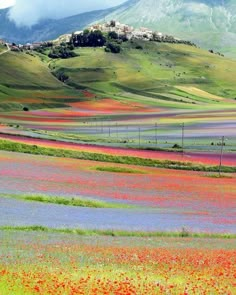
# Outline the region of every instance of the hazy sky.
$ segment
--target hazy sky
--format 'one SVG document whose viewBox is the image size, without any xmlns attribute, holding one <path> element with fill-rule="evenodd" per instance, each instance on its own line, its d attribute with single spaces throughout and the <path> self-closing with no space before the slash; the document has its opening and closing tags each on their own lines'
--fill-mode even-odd
<svg viewBox="0 0 236 295">
<path fill-rule="evenodd" d="M 65 17 L 88 11 L 110 7 L 123 3 L 126 0 L 61 0 L 0 0 L 0 8 L 5 8 L 11 6 L 9 17 L 12 20 L 18 25 L 30 26 L 36 24 L 40 19 L 47 18 L 58 18 Z"/>
</svg>

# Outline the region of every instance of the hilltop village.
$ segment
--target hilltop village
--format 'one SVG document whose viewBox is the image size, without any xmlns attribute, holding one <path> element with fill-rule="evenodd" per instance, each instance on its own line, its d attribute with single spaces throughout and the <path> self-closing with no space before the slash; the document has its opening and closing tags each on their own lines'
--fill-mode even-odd
<svg viewBox="0 0 236 295">
<path fill-rule="evenodd" d="M 96 24 L 92 25 L 89 29 L 91 31 L 99 30 L 102 32 L 106 33 L 113 32 L 117 33 L 119 37 L 126 37 L 129 41 L 133 38 L 138 39 L 150 40 L 152 39 L 154 34 L 162 39 L 163 35 L 163 34 L 159 32 L 154 32 L 151 30 L 147 28 L 142 27 L 138 29 L 136 29 L 133 27 L 125 24 L 121 24 L 120 22 L 112 20 L 112 21 L 107 22 L 102 24 Z"/>
<path fill-rule="evenodd" d="M 112 20 L 101 24 L 95 24 L 89 27 L 88 29 L 90 32 L 99 31 L 106 34 L 113 32 L 115 32 L 118 36 L 118 38 L 129 40 L 136 39 L 147 41 L 153 41 L 173 43 L 182 43 L 196 46 L 191 42 L 179 39 L 169 35 L 166 35 L 158 31 L 153 31 L 148 28 L 142 27 L 136 29 L 132 26 L 127 25 L 114 20 Z M 66 38 L 68 42 L 69 41 L 72 35 L 68 34 L 63 36 Z M 84 31 L 78 31 L 73 33 L 76 35 L 82 35 Z"/>
<path fill-rule="evenodd" d="M 189 41 L 182 40 L 169 35 L 166 35 L 158 31 L 153 31 L 147 28 L 143 27 L 136 29 L 133 27 L 119 22 L 112 19 L 111 21 L 100 24 L 94 24 L 84 31 L 76 31 L 72 33 L 63 35 L 59 37 L 55 40 L 51 41 L 52 45 L 59 45 L 63 42 L 66 43 L 70 43 L 73 37 L 78 36 L 82 36 L 86 30 L 86 32 L 95 32 L 99 31 L 106 35 L 113 32 L 117 34 L 118 39 L 123 39 L 121 40 L 126 41 L 134 39 L 138 40 L 151 41 L 171 43 L 177 43 L 190 45 L 195 47 L 195 44 Z M 40 49 L 50 42 L 38 42 L 22 44 L 8 43 L 1 39 L 0 42 L 2 44 L 8 45 L 12 51 L 35 50 Z"/>
</svg>

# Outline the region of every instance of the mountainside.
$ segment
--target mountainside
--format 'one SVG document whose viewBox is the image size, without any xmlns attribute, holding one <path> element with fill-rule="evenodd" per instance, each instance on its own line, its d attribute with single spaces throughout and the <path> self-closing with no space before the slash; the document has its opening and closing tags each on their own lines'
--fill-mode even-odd
<svg viewBox="0 0 236 295">
<path fill-rule="evenodd" d="M 113 10 L 106 10 L 90 12 L 58 20 L 46 20 L 42 21 L 38 24 L 31 27 L 18 27 L 12 22 L 8 18 L 8 9 L 4 10 L 0 10 L 0 22 L 1 26 L 0 33 L 0 38 L 4 39 L 10 42 L 21 43 L 34 42 L 38 41 L 42 41 L 54 39 L 61 35 L 65 33 L 70 33 L 76 30 L 81 29 L 85 27 L 90 23 L 98 19 L 103 17 Z"/>
<path fill-rule="evenodd" d="M 104 18 L 118 9 L 126 9 L 133 5 L 136 1 L 132 0 L 124 4 L 116 7 L 103 10 L 99 10 L 80 14 L 73 16 L 61 19 L 55 20 L 50 19 L 42 21 L 36 25 L 29 27 L 17 27 L 14 22 L 9 20 L 8 15 L 9 9 L 4 9 L 0 10 L 0 38 L 4 39 L 10 42 L 21 43 L 44 41 L 51 40 L 57 38 L 58 36 L 85 28 L 90 24 Z"/>
<path fill-rule="evenodd" d="M 0 10 L 0 22 L 1 26 L 0 37 L 12 42 L 21 43 L 50 40 L 55 38 L 60 35 L 85 28 L 90 24 L 101 21 L 114 19 L 127 24 L 137 27 L 144 26 L 181 38 L 192 41 L 204 48 L 218 50 L 231 56 L 236 58 L 236 0 L 130 0 L 119 6 L 110 9 L 90 12 L 81 14 L 66 18 L 57 20 L 45 20 L 30 28 L 24 27 L 19 28 L 7 18 L 8 9 Z"/>
<path fill-rule="evenodd" d="M 145 26 L 165 33 L 172 34 L 178 37 L 191 40 L 203 47 L 209 49 L 217 49 L 229 54 L 236 54 L 236 0 L 150 0 L 138 0 L 129 7 L 124 5 L 106 17 L 106 19 L 115 19 L 136 27 Z"/>
</svg>

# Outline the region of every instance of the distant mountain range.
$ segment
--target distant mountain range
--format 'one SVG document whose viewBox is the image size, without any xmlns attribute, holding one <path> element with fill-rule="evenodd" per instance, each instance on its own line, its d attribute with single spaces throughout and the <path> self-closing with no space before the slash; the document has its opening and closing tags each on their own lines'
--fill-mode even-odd
<svg viewBox="0 0 236 295">
<path fill-rule="evenodd" d="M 105 10 L 89 12 L 58 20 L 45 20 L 30 28 L 24 27 L 20 28 L 15 26 L 16 25 L 7 18 L 8 10 L 0 10 L 0 37 L 14 42 L 21 43 L 54 39 L 60 35 L 84 28 L 90 24 L 95 22 L 114 19 L 127 24 L 137 27 L 144 26 L 185 39 L 191 40 L 205 48 L 219 50 L 232 56 L 236 56 L 236 0 L 131 0 L 117 7 Z"/>
<path fill-rule="evenodd" d="M 51 40 L 56 38 L 60 35 L 67 33 L 71 33 L 76 30 L 82 29 L 92 22 L 102 18 L 108 14 L 112 12 L 112 9 L 107 10 L 95 11 L 57 20 L 52 20 L 50 19 L 39 22 L 38 24 L 31 27 L 17 27 L 14 22 L 11 22 L 8 17 L 8 9 L 3 9 L 5 10 L 0 10 L 0 38 L 4 39 L 10 42 L 21 43 L 33 42 L 40 41 Z"/>
</svg>

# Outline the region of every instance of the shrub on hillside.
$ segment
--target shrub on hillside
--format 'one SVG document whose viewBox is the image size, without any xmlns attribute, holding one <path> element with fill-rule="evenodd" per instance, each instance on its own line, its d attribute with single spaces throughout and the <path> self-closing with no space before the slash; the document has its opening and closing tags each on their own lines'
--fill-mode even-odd
<svg viewBox="0 0 236 295">
<path fill-rule="evenodd" d="M 62 72 L 58 72 L 57 74 L 56 72 L 56 76 L 58 79 L 59 80 L 64 83 L 69 79 L 69 76 L 66 74 Z"/>
<path fill-rule="evenodd" d="M 110 43 L 107 43 L 105 50 L 107 52 L 109 52 L 117 54 L 121 52 L 121 46 L 118 44 L 113 43 L 109 42 Z"/>
<path fill-rule="evenodd" d="M 139 50 L 143 50 L 143 46 L 139 45 L 135 45 L 137 46 L 135 48 Z"/>
<path fill-rule="evenodd" d="M 108 33 L 108 38 L 111 39 L 117 40 L 119 38 L 118 34 L 114 31 Z"/>
<path fill-rule="evenodd" d="M 178 144 L 174 144 L 172 148 L 175 149 L 181 149 L 182 147 Z"/>
<path fill-rule="evenodd" d="M 53 48 L 49 54 L 48 55 L 50 58 L 55 59 L 60 58 L 64 59 L 71 58 L 78 56 L 77 54 L 68 47 L 66 46 L 59 46 L 54 48 Z"/>
</svg>

